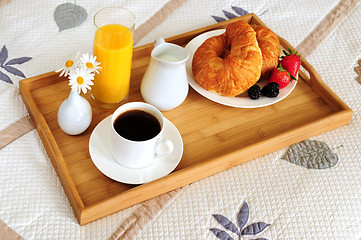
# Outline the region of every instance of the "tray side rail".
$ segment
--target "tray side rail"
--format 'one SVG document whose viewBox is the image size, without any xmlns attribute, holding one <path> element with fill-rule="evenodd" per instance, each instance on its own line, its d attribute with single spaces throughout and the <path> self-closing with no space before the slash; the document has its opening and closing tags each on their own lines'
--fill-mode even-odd
<svg viewBox="0 0 361 240">
<path fill-rule="evenodd" d="M 44 86 L 38 81 L 45 77 L 54 75 L 54 72 L 50 72 L 45 74 L 31 78 L 25 79 L 19 82 L 20 93 L 24 103 L 35 126 L 47 152 L 57 174 L 66 193 L 77 218 L 80 219 L 84 205 L 82 201 L 70 176 L 69 171 L 65 164 L 63 156 L 48 126 L 44 117 L 39 110 L 32 95 L 31 96 L 31 91 L 39 87 Z"/>
</svg>

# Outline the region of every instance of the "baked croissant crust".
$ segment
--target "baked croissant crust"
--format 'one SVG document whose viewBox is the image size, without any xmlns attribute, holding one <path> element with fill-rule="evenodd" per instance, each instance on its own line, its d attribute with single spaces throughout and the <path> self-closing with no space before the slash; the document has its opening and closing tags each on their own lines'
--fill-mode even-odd
<svg viewBox="0 0 361 240">
<path fill-rule="evenodd" d="M 262 54 L 262 65 L 261 74 L 265 77 L 269 77 L 274 69 L 277 68 L 281 51 L 280 44 L 279 40 L 276 34 L 272 31 L 269 28 L 258 25 L 252 25 L 252 26 L 256 33 L 256 37 L 258 42 L 258 46 L 260 47 Z"/>
<path fill-rule="evenodd" d="M 207 90 L 217 93 L 224 96 L 233 97 L 238 95 L 246 91 L 259 80 L 261 74 L 262 62 L 262 54 L 257 42 L 255 30 L 246 22 L 241 20 L 228 25 L 224 34 L 207 39 L 196 51 L 193 57 L 192 68 L 194 80 L 201 86 Z"/>
</svg>

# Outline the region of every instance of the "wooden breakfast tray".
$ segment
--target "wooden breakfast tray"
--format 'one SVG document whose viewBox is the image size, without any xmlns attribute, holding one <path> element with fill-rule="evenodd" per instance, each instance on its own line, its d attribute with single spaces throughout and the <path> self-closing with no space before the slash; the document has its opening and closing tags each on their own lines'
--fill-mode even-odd
<svg viewBox="0 0 361 240">
<path fill-rule="evenodd" d="M 182 136 L 184 144 L 184 153 L 179 165 L 172 173 L 160 179 L 141 185 L 130 185 L 117 182 L 103 175 L 95 166 L 90 157 L 88 147 L 90 135 L 97 124 L 113 112 L 98 109 L 93 104 L 89 94 L 85 96 L 92 105 L 93 117 L 91 125 L 83 134 L 76 136 L 67 135 L 59 127 L 57 121 L 57 111 L 61 103 L 68 97 L 70 89 L 66 78 L 60 78 L 57 73 L 52 72 L 20 81 L 20 91 L 23 99 L 71 204 L 80 225 L 85 224 L 157 196 L 277 150 L 311 137 L 347 124 L 352 117 L 352 110 L 324 84 L 315 70 L 305 59 L 301 58 L 303 67 L 308 74 L 300 71 L 298 83 L 294 91 L 283 100 L 273 105 L 261 108 L 251 109 L 234 108 L 218 104 L 205 98 L 190 88 L 188 96 L 184 103 L 175 109 L 163 113 L 178 129 Z M 129 101 L 143 101 L 139 90 L 141 80 L 149 62 L 153 44 L 151 43 L 134 49 Z M 256 15 L 250 14 L 245 16 L 216 24 L 166 39 L 166 41 L 184 46 L 195 37 L 210 30 L 225 28 L 229 23 L 242 19 L 254 24 L 264 25 Z M 280 38 L 283 47 L 293 49 L 286 41 Z"/>
</svg>

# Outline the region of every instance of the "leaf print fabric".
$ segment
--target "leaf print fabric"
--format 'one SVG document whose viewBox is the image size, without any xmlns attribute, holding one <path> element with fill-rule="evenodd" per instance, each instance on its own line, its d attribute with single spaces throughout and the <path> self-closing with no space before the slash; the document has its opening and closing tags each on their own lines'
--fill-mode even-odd
<svg viewBox="0 0 361 240">
<path fill-rule="evenodd" d="M 0 53 L 0 65 L 3 66 L 8 57 L 8 51 L 5 45 L 4 45 Z"/>
<path fill-rule="evenodd" d="M 248 14 L 250 13 L 246 10 L 239 7 L 234 6 L 230 7 L 232 8 L 232 10 L 236 12 L 239 16 L 242 16 Z"/>
<path fill-rule="evenodd" d="M 12 84 L 13 83 L 9 76 L 4 72 L 6 72 L 23 78 L 27 78 L 26 77 L 23 72 L 22 72 L 18 69 L 12 66 L 15 65 L 19 65 L 24 63 L 27 62 L 33 58 L 29 57 L 25 57 L 15 58 L 8 61 L 7 62 L 8 56 L 8 50 L 5 45 L 4 45 L 1 51 L 0 52 L 0 66 L 3 70 L 0 70 L 0 80 L 7 82 Z"/>
<path fill-rule="evenodd" d="M 255 235 L 261 233 L 267 226 L 271 225 L 264 222 L 258 222 L 256 223 L 251 224 L 244 229 L 242 231 L 241 235 Z"/>
<path fill-rule="evenodd" d="M 354 70 L 357 74 L 358 76 L 355 78 L 358 83 L 361 84 L 361 59 L 359 59 L 357 63 L 358 63 L 358 66 L 354 68 Z"/>
<path fill-rule="evenodd" d="M 238 214 L 237 221 L 238 219 L 238 224 L 241 230 L 244 226 L 245 226 L 248 221 L 249 217 L 249 208 L 247 203 L 245 201 L 241 208 Z"/>
<path fill-rule="evenodd" d="M 237 228 L 229 219 L 222 215 L 217 214 L 213 214 L 213 216 L 216 220 L 219 223 L 226 229 L 231 231 L 237 234 L 238 236 L 239 234 L 239 232 Z"/>
<path fill-rule="evenodd" d="M 26 62 L 32 59 L 31 57 L 20 57 L 22 58 L 17 58 L 13 59 L 6 63 L 6 65 L 12 65 L 21 64 Z"/>
<path fill-rule="evenodd" d="M 338 160 L 338 156 L 332 151 L 326 143 L 316 140 L 307 140 L 291 145 L 287 152 L 280 158 L 303 167 L 313 169 L 323 169 L 332 167 L 337 164 Z"/>
<path fill-rule="evenodd" d="M 222 230 L 215 228 L 211 228 L 213 229 L 210 229 L 217 238 L 223 240 L 234 240 L 234 238 L 233 238 L 226 232 Z"/>
<path fill-rule="evenodd" d="M 244 201 L 238 213 L 237 218 L 238 227 L 231 221 L 226 217 L 222 215 L 218 214 L 214 214 L 212 215 L 215 219 L 223 228 L 236 234 L 240 237 L 238 238 L 241 239 L 241 236 L 250 235 L 254 236 L 263 232 L 270 224 L 264 222 L 260 222 L 252 223 L 247 226 L 246 225 L 248 222 L 250 214 L 248 204 Z M 212 228 L 208 229 L 219 239 L 224 240 L 233 240 L 230 234 L 223 230 L 216 228 Z M 259 240 L 268 240 L 265 238 L 256 238 Z"/>
<path fill-rule="evenodd" d="M 212 18 L 218 22 L 226 21 L 228 19 L 232 19 L 236 17 L 242 16 L 250 13 L 246 10 L 239 7 L 233 6 L 231 6 L 232 9 L 236 14 L 233 13 L 225 10 L 222 10 L 223 13 L 227 19 L 226 19 L 222 17 L 211 15 Z"/>
<path fill-rule="evenodd" d="M 61 31 L 79 26 L 86 20 L 88 15 L 86 10 L 82 7 L 71 3 L 66 3 L 59 5 L 56 9 L 54 13 L 54 19 L 59 28 L 59 31 Z"/>
</svg>

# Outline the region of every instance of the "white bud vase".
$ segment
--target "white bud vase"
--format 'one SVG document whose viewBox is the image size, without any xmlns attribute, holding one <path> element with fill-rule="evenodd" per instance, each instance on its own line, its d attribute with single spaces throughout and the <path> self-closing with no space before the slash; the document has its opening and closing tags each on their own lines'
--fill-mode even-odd
<svg viewBox="0 0 361 240">
<path fill-rule="evenodd" d="M 76 135 L 80 134 L 86 130 L 89 126 L 91 122 L 92 118 L 92 111 L 91 107 L 89 103 L 85 98 L 81 96 L 75 91 L 71 91 L 69 97 L 60 105 L 57 116 L 59 127 L 66 133 L 70 135 Z"/>
</svg>

